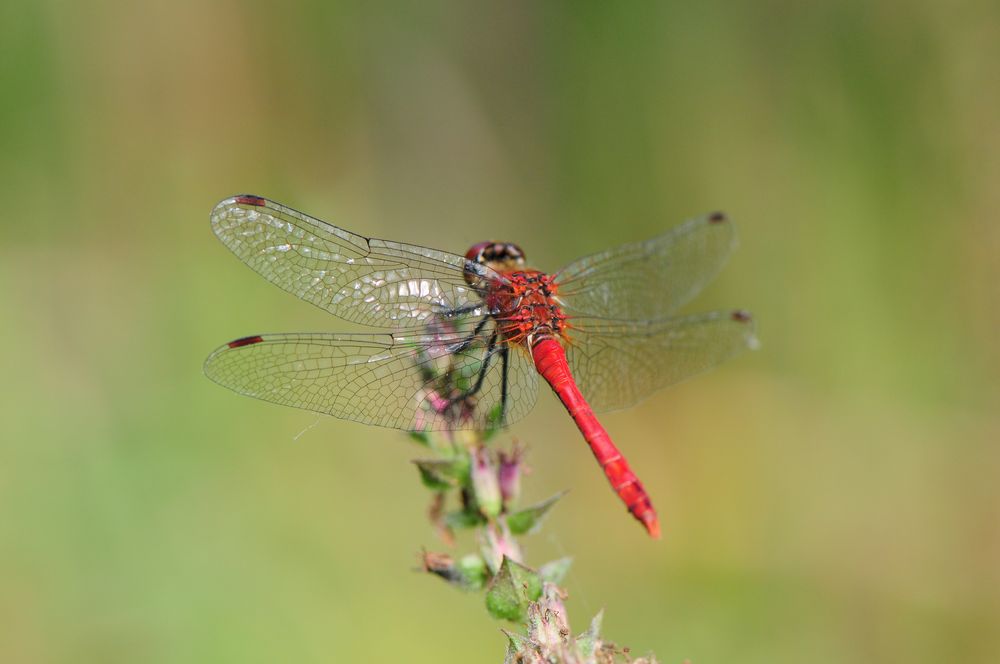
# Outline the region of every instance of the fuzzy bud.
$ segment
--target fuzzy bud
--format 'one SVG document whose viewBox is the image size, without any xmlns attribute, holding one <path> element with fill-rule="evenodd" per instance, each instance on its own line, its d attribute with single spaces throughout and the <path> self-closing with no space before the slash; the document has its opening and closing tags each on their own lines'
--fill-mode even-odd
<svg viewBox="0 0 1000 664">
<path fill-rule="evenodd" d="M 477 503 L 482 514 L 491 518 L 500 514 L 502 507 L 502 499 L 497 470 L 486 447 L 480 446 L 474 453 L 471 475 L 473 491 Z"/>
<path fill-rule="evenodd" d="M 522 450 L 515 444 L 510 453 L 500 453 L 498 477 L 501 495 L 505 506 L 516 501 L 520 493 L 520 479 L 522 471 Z"/>
<path fill-rule="evenodd" d="M 554 584 L 546 583 L 543 590 L 542 598 L 537 602 L 530 605 L 528 609 L 528 636 L 545 651 L 552 652 L 558 652 L 568 641 L 570 630 L 566 617 L 566 612 L 563 602 L 564 597 L 558 588 Z"/>
</svg>

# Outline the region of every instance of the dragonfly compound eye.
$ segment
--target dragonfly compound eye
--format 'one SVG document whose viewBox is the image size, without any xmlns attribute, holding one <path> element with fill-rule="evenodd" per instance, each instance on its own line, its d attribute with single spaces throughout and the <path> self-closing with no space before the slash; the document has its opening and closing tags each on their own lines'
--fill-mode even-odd
<svg viewBox="0 0 1000 664">
<path fill-rule="evenodd" d="M 484 255 L 486 252 L 487 248 L 491 247 L 495 244 L 492 242 L 482 242 L 472 246 L 466 253 L 465 258 L 468 260 L 479 263 L 485 263 Z"/>
<path fill-rule="evenodd" d="M 524 253 L 517 244 L 501 242 L 483 242 L 472 246 L 465 255 L 467 259 L 487 266 L 501 272 L 521 268 L 524 264 Z"/>
</svg>

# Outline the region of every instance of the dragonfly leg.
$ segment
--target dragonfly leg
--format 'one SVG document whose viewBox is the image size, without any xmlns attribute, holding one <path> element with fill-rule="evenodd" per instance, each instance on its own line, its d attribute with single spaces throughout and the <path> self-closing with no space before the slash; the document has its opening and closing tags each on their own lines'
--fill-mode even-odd
<svg viewBox="0 0 1000 664">
<path fill-rule="evenodd" d="M 484 305 L 480 303 L 480 304 L 467 305 L 463 307 L 442 311 L 439 315 L 443 318 L 448 319 L 473 313 L 478 310 L 482 309 Z"/>
<path fill-rule="evenodd" d="M 494 330 L 486 348 L 486 356 L 481 366 L 475 385 L 451 402 L 455 404 L 477 394 L 481 389 L 494 354 L 499 354 L 501 365 L 501 401 L 498 422 L 502 426 L 506 418 L 508 394 L 509 360 L 510 347 L 504 344 L 497 349 L 498 331 Z"/>
<path fill-rule="evenodd" d="M 464 351 L 475 341 L 480 334 L 487 323 L 490 319 L 490 317 L 486 316 L 479 322 L 470 335 L 463 340 L 460 344 L 451 348 L 451 352 L 455 353 Z M 495 340 L 491 340 L 490 347 L 495 343 Z"/>
<path fill-rule="evenodd" d="M 481 390 L 494 355 L 496 351 L 496 345 L 498 337 L 498 332 L 494 330 L 487 345 L 485 357 L 479 369 L 475 384 L 467 390 L 449 400 L 450 405 L 459 405 L 467 399 L 475 395 Z M 506 361 L 503 366 L 506 370 Z"/>
<path fill-rule="evenodd" d="M 485 359 L 480 367 L 475 385 L 461 395 L 459 399 L 465 399 L 478 393 L 481 389 L 487 372 L 495 351 L 498 333 L 494 331 L 487 345 Z"/>
<path fill-rule="evenodd" d="M 501 372 L 501 404 L 499 421 L 501 425 L 506 421 L 506 417 L 508 396 L 508 386 L 509 356 L 510 350 L 509 346 L 505 344 L 500 351 L 502 365 Z"/>
</svg>

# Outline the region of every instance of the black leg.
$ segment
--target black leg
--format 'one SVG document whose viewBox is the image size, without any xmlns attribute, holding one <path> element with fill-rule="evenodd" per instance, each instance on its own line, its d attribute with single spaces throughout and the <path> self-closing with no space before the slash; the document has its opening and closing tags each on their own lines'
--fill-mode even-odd
<svg viewBox="0 0 1000 664">
<path fill-rule="evenodd" d="M 491 316 L 484 316 L 482 320 L 477 325 L 469 336 L 458 345 L 453 347 L 449 350 L 454 353 L 462 352 L 467 349 L 480 334 L 488 321 L 491 320 Z"/>
<path fill-rule="evenodd" d="M 492 317 L 488 316 L 484 316 L 477 324 L 473 331 L 459 343 L 448 348 L 448 351 L 453 354 L 461 353 L 470 347 L 476 340 L 482 332 L 487 323 Z M 429 382 L 435 379 L 435 374 L 431 367 L 432 363 L 428 361 L 418 363 L 425 382 Z"/>
<path fill-rule="evenodd" d="M 501 375 L 501 407 L 499 421 L 501 428 L 506 422 L 507 409 L 508 401 L 508 384 L 509 358 L 510 346 L 505 343 L 500 351 L 502 364 Z"/>
<path fill-rule="evenodd" d="M 469 314 L 477 310 L 486 307 L 485 303 L 479 303 L 481 304 L 469 305 L 458 308 L 441 311 L 438 315 L 446 319 Z"/>
<path fill-rule="evenodd" d="M 485 358 L 478 373 L 477 380 L 474 386 L 460 396 L 459 399 L 463 399 L 476 394 L 481 390 L 487 372 L 495 350 L 498 333 L 494 330 L 487 345 Z"/>
</svg>

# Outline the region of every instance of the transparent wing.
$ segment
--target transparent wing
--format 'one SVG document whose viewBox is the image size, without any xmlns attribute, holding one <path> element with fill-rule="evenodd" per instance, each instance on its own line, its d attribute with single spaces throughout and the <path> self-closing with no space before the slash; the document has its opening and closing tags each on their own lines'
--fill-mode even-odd
<svg viewBox="0 0 1000 664">
<path fill-rule="evenodd" d="M 710 313 L 651 322 L 625 323 L 580 322 L 578 326 L 570 330 L 567 354 L 571 370 L 583 394 L 595 411 L 606 411 L 631 406 L 658 390 L 705 371 L 744 350 L 756 347 L 757 343 L 750 314 L 740 311 L 718 311 Z"/>
<path fill-rule="evenodd" d="M 491 281 L 503 280 L 498 274 L 486 267 L 457 255 L 413 245 L 363 237 L 258 196 L 242 195 L 221 201 L 211 213 L 211 225 L 218 238 L 243 261 L 268 280 L 289 292 L 346 320 L 377 328 L 406 329 L 419 328 L 432 317 L 483 306 L 477 288 L 481 290 Z M 474 284 L 470 286 L 465 277 L 467 270 Z"/>
<path fill-rule="evenodd" d="M 641 242 L 627 244 L 580 259 L 567 266 L 556 275 L 559 297 L 568 315 L 582 315 L 630 321 L 661 320 L 668 317 L 700 291 L 719 271 L 736 245 L 736 236 L 732 223 L 720 212 L 690 220 L 657 237 Z"/>
<path fill-rule="evenodd" d="M 523 351 L 501 345 L 489 348 L 489 335 L 476 335 L 472 341 L 466 334 L 316 334 L 264 334 L 234 341 L 214 351 L 205 362 L 205 374 L 214 381 L 241 394 L 283 405 L 302 408 L 368 424 L 407 430 L 447 430 L 503 426 L 524 416 L 534 404 L 537 394 L 536 371 Z"/>
</svg>

